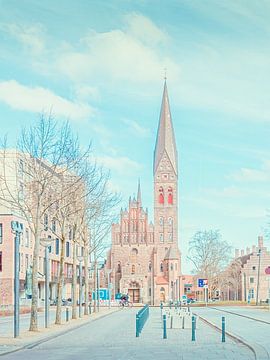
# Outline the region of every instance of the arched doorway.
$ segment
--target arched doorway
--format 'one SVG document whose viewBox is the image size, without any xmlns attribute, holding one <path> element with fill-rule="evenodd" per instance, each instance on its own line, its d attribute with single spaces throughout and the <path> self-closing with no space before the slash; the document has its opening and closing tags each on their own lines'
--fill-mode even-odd
<svg viewBox="0 0 270 360">
<path fill-rule="evenodd" d="M 133 282 L 130 282 L 128 290 L 129 300 L 134 303 L 139 303 L 140 301 L 140 287 L 138 283 L 135 281 L 131 281 Z"/>
<path fill-rule="evenodd" d="M 162 286 L 160 289 L 160 302 L 165 302 L 165 290 Z"/>
</svg>

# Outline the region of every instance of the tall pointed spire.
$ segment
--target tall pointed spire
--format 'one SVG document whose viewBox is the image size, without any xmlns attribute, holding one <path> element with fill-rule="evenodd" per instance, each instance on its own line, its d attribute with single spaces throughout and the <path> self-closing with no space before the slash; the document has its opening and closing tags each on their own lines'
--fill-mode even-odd
<svg viewBox="0 0 270 360">
<path fill-rule="evenodd" d="M 138 186 L 137 197 L 137 201 L 140 208 L 142 203 L 141 198 L 141 190 L 140 183 L 140 179 L 138 179 Z"/>
<path fill-rule="evenodd" d="M 154 156 L 154 173 L 156 172 L 157 168 L 162 157 L 165 151 L 174 169 L 177 175 L 177 151 L 175 139 L 173 126 L 171 116 L 169 101 L 167 87 L 166 78 L 165 76 L 163 95 L 159 121 L 159 125 L 157 135 Z"/>
</svg>

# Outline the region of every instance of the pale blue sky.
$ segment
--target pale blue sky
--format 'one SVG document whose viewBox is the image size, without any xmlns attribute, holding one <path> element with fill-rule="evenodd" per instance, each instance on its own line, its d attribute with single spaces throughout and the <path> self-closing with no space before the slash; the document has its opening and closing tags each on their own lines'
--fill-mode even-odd
<svg viewBox="0 0 270 360">
<path fill-rule="evenodd" d="M 168 88 L 179 156 L 180 226 L 180 244 L 183 254 L 183 272 L 189 271 L 191 266 L 186 259 L 189 239 L 196 230 L 213 228 L 220 229 L 224 239 L 235 247 L 251 246 L 265 226 L 270 197 L 270 155 L 269 150 L 270 128 L 270 22 L 270 1 L 215 0 L 177 1 L 74 1 L 0 0 L 0 106 L 1 134 L 8 133 L 12 144 L 21 125 L 35 123 L 38 112 L 52 110 L 58 120 L 69 118 L 83 145 L 92 139 L 96 157 L 111 169 L 111 187 L 123 192 L 124 204 L 136 192 L 138 176 L 141 180 L 144 205 L 148 207 L 152 216 L 153 199 L 152 160 L 163 86 L 163 68 L 167 68 Z"/>
</svg>

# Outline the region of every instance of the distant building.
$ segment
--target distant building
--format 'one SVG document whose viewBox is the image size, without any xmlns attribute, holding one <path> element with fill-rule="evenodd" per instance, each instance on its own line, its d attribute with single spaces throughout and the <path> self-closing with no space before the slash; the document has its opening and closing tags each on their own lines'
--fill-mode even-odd
<svg viewBox="0 0 270 360">
<path fill-rule="evenodd" d="M 257 246 L 253 244 L 252 248 L 247 247 L 246 251 L 237 249 L 235 251 L 235 257 L 226 270 L 224 274 L 224 280 L 220 290 L 221 294 L 220 295 L 222 300 L 240 300 L 254 303 L 255 302 L 263 302 L 268 301 L 270 295 L 269 291 L 270 287 L 270 251 L 264 246 L 263 237 L 259 235 Z"/>
<path fill-rule="evenodd" d="M 131 301 L 158 304 L 162 301 L 178 300 L 183 292 L 180 281 L 181 269 L 181 256 L 178 246 L 178 162 L 177 152 L 168 96 L 166 81 L 165 81 L 158 129 L 154 157 L 153 175 L 154 179 L 154 224 L 149 222 L 147 210 L 143 209 L 140 184 L 138 186 L 137 198 L 130 199 L 127 209 L 121 210 L 119 223 L 112 225 L 112 244 L 106 264 L 107 269 L 112 269 L 110 278 L 113 286 L 113 294 L 119 293 L 129 293 Z"/>
</svg>

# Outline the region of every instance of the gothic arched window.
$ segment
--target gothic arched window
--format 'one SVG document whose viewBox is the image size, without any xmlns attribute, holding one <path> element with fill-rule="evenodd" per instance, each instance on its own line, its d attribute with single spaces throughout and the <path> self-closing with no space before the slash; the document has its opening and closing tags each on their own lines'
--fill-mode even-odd
<svg viewBox="0 0 270 360">
<path fill-rule="evenodd" d="M 172 193 L 173 191 L 171 187 L 169 187 L 168 190 L 168 204 L 172 205 L 173 203 L 173 194 Z"/>
<path fill-rule="evenodd" d="M 118 263 L 117 268 L 117 272 L 120 273 L 121 273 L 121 265 L 122 264 Z"/>
<path fill-rule="evenodd" d="M 163 217 L 160 217 L 159 219 L 159 223 L 162 227 L 163 225 L 163 220 L 164 222 Z"/>
<path fill-rule="evenodd" d="M 131 274 L 135 274 L 135 265 L 132 265 Z"/>
<path fill-rule="evenodd" d="M 163 268 L 163 263 L 161 262 L 160 266 L 160 270 L 162 273 L 164 269 Z"/>
<path fill-rule="evenodd" d="M 163 187 L 160 187 L 159 190 L 159 204 L 164 204 L 164 191 Z"/>
<path fill-rule="evenodd" d="M 150 261 L 148 267 L 149 272 L 151 272 L 152 268 L 152 263 Z"/>
</svg>

